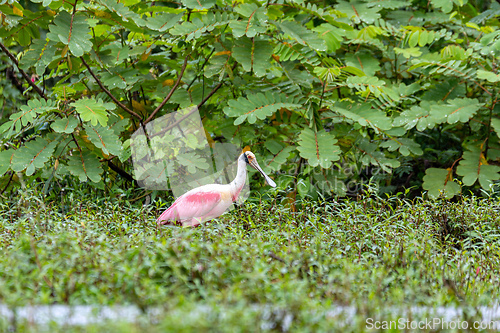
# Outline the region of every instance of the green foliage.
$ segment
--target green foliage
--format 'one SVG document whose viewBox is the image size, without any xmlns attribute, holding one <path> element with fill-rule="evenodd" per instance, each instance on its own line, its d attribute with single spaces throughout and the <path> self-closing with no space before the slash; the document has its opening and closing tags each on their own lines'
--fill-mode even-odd
<svg viewBox="0 0 500 333">
<path fill-rule="evenodd" d="M 320 165 L 322 168 L 326 169 L 330 168 L 332 162 L 339 160 L 340 148 L 336 145 L 337 139 L 330 133 L 323 130 L 316 132 L 310 129 L 306 128 L 301 133 L 299 136 L 299 140 L 297 149 L 300 153 L 300 156 L 308 160 L 310 165 L 313 167 Z"/>
<path fill-rule="evenodd" d="M 57 145 L 57 141 L 50 142 L 40 137 L 35 140 L 29 142 L 25 145 L 17 150 L 16 151 L 12 159 L 11 165 L 13 170 L 17 172 L 24 170 L 26 170 L 26 174 L 29 176 L 35 172 L 36 168 L 41 168 L 49 159 L 51 157 L 55 147 Z"/>
<path fill-rule="evenodd" d="M 47 39 L 54 41 L 60 40 L 63 44 L 67 45 L 71 53 L 76 57 L 80 57 L 85 53 L 90 51 L 92 47 L 92 43 L 90 41 L 91 35 L 87 33 L 90 31 L 86 16 L 78 14 L 79 15 L 73 15 L 63 10 L 56 17 L 53 22 L 54 24 L 49 26 L 50 31 L 47 35 Z"/>
<path fill-rule="evenodd" d="M 100 181 L 101 177 L 100 175 L 103 171 L 100 165 L 98 158 L 89 151 L 79 152 L 74 155 L 69 157 L 68 162 L 67 168 L 70 173 L 78 178 L 82 182 L 86 182 L 88 179 L 96 183 Z"/>
<path fill-rule="evenodd" d="M 90 122 L 95 127 L 98 123 L 102 126 L 106 126 L 108 119 L 108 110 L 113 110 L 116 106 L 112 103 L 105 103 L 101 100 L 91 99 L 81 99 L 77 101 L 70 104 L 70 106 L 73 106 L 80 115 L 83 121 Z"/>
<path fill-rule="evenodd" d="M 426 170 L 426 174 L 424 177 L 424 183 L 423 188 L 428 191 L 429 196 L 432 198 L 436 198 L 443 197 L 449 199 L 451 198 L 460 192 L 460 186 L 450 178 L 452 169 L 447 170 L 435 168 L 430 168 Z"/>
<path fill-rule="evenodd" d="M 169 112 L 197 104 L 209 138 L 251 148 L 281 186 L 289 186 L 293 196 L 301 183 L 300 193 L 336 195 L 343 186 L 322 185 L 364 181 L 365 175 L 346 172 L 369 165 L 373 180 L 383 182 L 390 188 L 412 185 L 429 191 L 434 198 L 443 190 L 447 198 L 459 192 L 453 181 L 474 190 L 489 190 L 497 181 L 500 107 L 498 96 L 500 42 L 499 5 L 495 2 L 442 1 L 420 2 L 398 1 L 339 1 L 333 5 L 299 1 L 268 3 L 243 0 L 235 3 L 189 0 L 167 3 L 101 0 L 97 2 L 36 0 L 21 2 L 1 2 L 2 71 L 7 79 L 1 82 L 0 159 L 0 183 L 8 187 L 22 184 L 12 175 L 25 169 L 25 175 L 45 180 L 48 189 L 55 178 L 59 181 L 71 175 L 102 188 L 108 175 L 131 178 L 130 139 L 133 132 Z M 196 156 L 184 160 L 187 171 L 197 169 L 188 165 Z M 426 166 L 442 170 L 425 173 Z M 42 154 L 35 158 L 37 148 Z"/>
<path fill-rule="evenodd" d="M 261 120 L 272 115 L 277 110 L 284 108 L 300 108 L 301 105 L 288 100 L 287 96 L 282 94 L 274 94 L 268 93 L 264 94 L 258 94 L 252 95 L 245 98 L 241 97 L 237 100 L 231 100 L 223 111 L 230 117 L 237 117 L 233 124 L 238 125 L 242 123 L 246 120 L 251 124 L 255 123 L 257 119 Z"/>
<path fill-rule="evenodd" d="M 469 151 L 464 152 L 463 157 L 457 169 L 457 174 L 463 176 L 462 180 L 465 185 L 470 186 L 479 181 L 482 187 L 489 190 L 492 183 L 500 178 L 500 167 L 495 165 L 489 165 L 480 149 L 474 147 Z"/>
<path fill-rule="evenodd" d="M 157 228 L 155 221 L 162 204 L 145 206 L 133 198 L 141 192 L 130 189 L 126 194 L 116 186 L 112 192 L 118 200 L 87 193 L 77 180 L 67 190 L 60 204 L 54 205 L 55 194 L 44 201 L 31 187 L 22 199 L 33 205 L 26 207 L 20 198 L 14 196 L 0 202 L 0 297 L 3 308 L 8 307 L 20 314 L 17 320 L 5 320 L 5 309 L 0 316 L 0 329 L 22 332 L 32 327 L 31 332 L 58 332 L 113 331 L 113 319 L 107 320 L 98 328 L 75 326 L 59 316 L 64 324 L 61 329 L 54 323 L 47 324 L 48 316 L 41 316 L 42 326 L 20 320 L 23 306 L 33 305 L 80 306 L 131 306 L 141 309 L 144 314 L 139 323 L 126 325 L 127 332 L 204 331 L 255 331 L 256 325 L 265 324 L 310 332 L 366 332 L 366 318 L 380 315 L 382 309 L 388 309 L 387 318 L 400 310 L 402 316 L 413 310 L 413 320 L 428 313 L 416 314 L 415 307 L 464 309 L 463 320 L 472 320 L 475 308 L 490 307 L 499 298 L 498 275 L 495 270 L 500 264 L 500 205 L 497 199 L 462 198 L 459 202 L 412 200 L 399 197 L 381 198 L 369 190 L 356 201 L 326 201 L 321 203 L 296 200 L 297 211 L 292 212 L 279 197 L 263 196 L 218 219 L 197 228 Z M 347 303 L 349 299 L 350 324 L 331 313 Z"/>
</svg>

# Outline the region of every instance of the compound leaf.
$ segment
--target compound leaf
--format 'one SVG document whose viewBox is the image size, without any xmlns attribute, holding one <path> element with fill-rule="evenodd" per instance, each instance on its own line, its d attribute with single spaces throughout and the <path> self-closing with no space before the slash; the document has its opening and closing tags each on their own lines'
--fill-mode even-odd
<svg viewBox="0 0 500 333">
<path fill-rule="evenodd" d="M 115 110 L 115 104 L 107 102 L 107 104 L 100 99 L 89 98 L 91 99 L 81 99 L 77 101 L 70 104 L 71 106 L 75 107 L 76 110 L 80 115 L 83 121 L 90 121 L 93 126 L 97 125 L 98 122 L 103 126 L 107 125 L 108 118 L 108 114 L 107 110 Z"/>
<path fill-rule="evenodd" d="M 50 142 L 43 138 L 39 137 L 37 139 L 26 143 L 25 145 L 17 150 L 16 151 L 12 159 L 12 169 L 17 172 L 21 171 L 26 169 L 26 175 L 30 176 L 34 173 L 37 168 L 41 168 L 48 161 L 52 154 L 58 142 L 54 141 Z"/>
<path fill-rule="evenodd" d="M 224 110 L 225 114 L 231 117 L 237 117 L 233 124 L 238 125 L 242 123 L 246 120 L 251 124 L 255 123 L 257 119 L 262 120 L 271 115 L 276 111 L 282 108 L 286 108 L 290 109 L 295 108 L 299 108 L 302 106 L 293 100 L 291 102 L 289 97 L 283 94 L 275 94 L 267 92 L 265 95 L 260 93 L 249 95 L 247 98 L 241 97 L 236 100 L 230 100 Z"/>
<path fill-rule="evenodd" d="M 109 128 L 98 125 L 92 126 L 94 125 L 84 124 L 84 128 L 88 136 L 88 139 L 98 148 L 102 149 L 102 152 L 106 155 L 112 154 L 115 155 L 120 155 L 122 151 L 122 145 L 120 140 L 118 136 L 114 131 L 109 129 Z"/>
<path fill-rule="evenodd" d="M 78 121 L 75 117 L 71 117 L 69 118 L 65 118 L 59 119 L 55 121 L 51 124 L 51 128 L 56 132 L 60 133 L 64 133 L 68 134 L 73 133 L 73 132 L 78 125 Z"/>
<path fill-rule="evenodd" d="M 494 181 L 500 179 L 500 167 L 495 165 L 489 165 L 480 149 L 475 147 L 469 147 L 470 150 L 463 153 L 463 157 L 457 169 L 457 174 L 463 176 L 462 182 L 467 186 L 471 186 L 475 184 L 478 179 L 482 188 L 486 190 L 490 190 L 490 185 L 492 185 Z"/>
<path fill-rule="evenodd" d="M 76 151 L 73 155 L 69 157 L 68 164 L 68 169 L 74 176 L 78 177 L 81 182 L 84 182 L 90 179 L 92 182 L 96 183 L 100 181 L 101 177 L 100 175 L 103 171 L 98 158 L 89 151 Z"/>
<path fill-rule="evenodd" d="M 90 51 L 92 47 L 92 43 L 90 41 L 91 36 L 89 33 L 90 30 L 87 21 L 87 17 L 81 14 L 75 14 L 72 18 L 72 15 L 65 11 L 61 11 L 55 19 L 54 24 L 49 26 L 50 31 L 47 35 L 48 38 L 54 41 L 61 41 L 63 44 L 68 45 L 69 49 L 74 56 L 79 57 L 85 53 Z"/>
<path fill-rule="evenodd" d="M 268 41 L 257 38 L 250 39 L 246 37 L 243 37 L 238 40 L 233 49 L 233 58 L 242 65 L 244 70 L 249 72 L 253 70 L 256 76 L 260 77 L 266 74 L 267 69 L 271 67 L 271 63 L 270 61 L 273 50 L 272 46 Z"/>
<path fill-rule="evenodd" d="M 299 136 L 298 146 L 297 149 L 299 152 L 300 156 L 308 160 L 309 165 L 313 167 L 320 166 L 326 169 L 330 167 L 333 162 L 340 159 L 340 148 L 336 145 L 337 141 L 334 135 L 323 130 L 316 132 L 308 128 L 304 128 Z"/>
<path fill-rule="evenodd" d="M 428 190 L 428 195 L 432 198 L 437 198 L 443 196 L 448 199 L 450 199 L 461 191 L 460 185 L 453 181 L 453 173 L 451 169 L 428 168 L 425 175 L 423 179 L 423 189 Z"/>
</svg>

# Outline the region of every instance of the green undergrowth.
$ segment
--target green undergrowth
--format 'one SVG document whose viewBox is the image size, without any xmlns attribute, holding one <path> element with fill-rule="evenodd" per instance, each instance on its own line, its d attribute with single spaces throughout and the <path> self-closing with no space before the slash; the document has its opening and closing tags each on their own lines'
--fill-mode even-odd
<svg viewBox="0 0 500 333">
<path fill-rule="evenodd" d="M 443 306 L 471 309 L 491 305 L 499 296 L 500 238 L 500 202 L 496 199 L 463 198 L 458 202 L 374 198 L 367 196 L 354 201 L 298 202 L 295 208 L 281 204 L 273 198 L 259 202 L 248 202 L 217 220 L 195 228 L 156 227 L 155 220 L 161 210 L 134 205 L 125 200 L 108 201 L 93 197 L 83 198 L 67 197 L 65 209 L 34 196 L 26 200 L 0 204 L 0 302 L 12 308 L 33 304 L 101 305 L 132 304 L 145 311 L 160 307 L 165 316 L 154 323 L 106 326 L 108 331 L 135 332 L 146 326 L 148 331 L 205 329 L 253 331 L 255 327 L 283 330 L 286 314 L 293 319 L 290 327 L 328 331 L 338 326 L 339 322 L 328 317 L 327 311 L 340 305 L 355 307 L 357 315 L 348 327 L 356 332 L 365 326 L 365 319 L 389 307 L 408 309 L 414 306 L 430 307 Z M 197 319 L 184 320 L 199 311 L 201 305 L 213 310 Z M 77 331 L 100 331 L 98 327 L 89 326 L 85 328 L 71 328 Z M 0 318 L 0 330 L 10 325 Z M 266 314 L 262 307 L 271 307 Z"/>
</svg>

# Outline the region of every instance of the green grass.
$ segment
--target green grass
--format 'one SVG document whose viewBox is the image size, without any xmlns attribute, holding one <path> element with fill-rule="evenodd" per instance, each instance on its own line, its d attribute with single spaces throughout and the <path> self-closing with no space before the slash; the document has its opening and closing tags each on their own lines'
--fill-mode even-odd
<svg viewBox="0 0 500 333">
<path fill-rule="evenodd" d="M 394 198 L 384 200 L 367 196 L 356 201 L 299 202 L 296 213 L 277 198 L 262 199 L 262 203 L 250 202 L 215 221 L 197 228 L 157 227 L 154 222 L 159 213 L 156 209 L 136 207 L 125 200 L 108 201 L 91 197 L 79 199 L 70 195 L 65 200 L 65 207 L 30 196 L 28 201 L 0 204 L 0 302 L 12 307 L 34 304 L 104 305 L 133 304 L 144 310 L 160 307 L 163 314 L 156 322 L 145 320 L 132 324 L 106 323 L 106 331 L 114 332 L 214 330 L 232 332 L 237 331 L 282 330 L 286 316 L 293 318 L 290 331 L 360 331 L 366 328 L 365 318 L 394 319 L 381 313 L 388 309 L 408 309 L 415 305 L 430 307 L 445 306 L 464 308 L 467 321 L 477 317 L 475 310 L 478 306 L 491 304 L 499 296 L 500 238 L 500 202 L 495 199 L 462 198 L 460 202 L 409 200 Z M 327 311 L 338 305 L 351 305 L 358 311 L 347 327 L 335 318 L 328 317 Z M 76 332 L 101 332 L 101 325 L 70 328 Z M 42 330 L 27 323 L 17 323 L 17 329 L 22 332 Z M 68 328 L 56 326 L 49 328 L 50 332 L 67 332 Z M 0 331 L 13 324 L 0 319 Z M 212 309 L 206 313 L 200 312 L 200 306 Z"/>
</svg>

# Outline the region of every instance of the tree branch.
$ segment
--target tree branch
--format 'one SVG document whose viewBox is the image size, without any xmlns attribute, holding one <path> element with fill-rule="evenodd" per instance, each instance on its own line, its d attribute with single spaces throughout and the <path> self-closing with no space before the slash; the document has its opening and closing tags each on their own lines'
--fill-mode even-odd
<svg viewBox="0 0 500 333">
<path fill-rule="evenodd" d="M 124 178 L 128 181 L 134 183 L 135 181 L 133 177 L 128 173 L 124 170 L 120 168 L 116 165 L 110 160 L 108 160 L 107 163 L 111 170 L 115 171 L 118 174 Z"/>
<path fill-rule="evenodd" d="M 184 60 L 184 62 L 180 72 L 178 76 L 178 78 L 174 85 L 168 94 L 162 102 L 152 113 L 144 122 L 144 124 L 146 124 L 151 121 L 159 110 L 166 104 L 173 94 L 177 88 L 180 83 L 182 77 L 186 68 L 189 55 L 187 55 Z"/>
<path fill-rule="evenodd" d="M 37 92 L 39 96 L 47 100 L 47 98 L 43 91 L 36 85 L 31 80 L 27 73 L 19 67 L 19 64 L 15 56 L 0 42 L 0 47 L 5 54 L 12 60 L 23 77 L 32 88 Z"/>
<path fill-rule="evenodd" d="M 198 110 L 203 104 L 205 104 L 208 99 L 217 92 L 218 89 L 222 86 L 223 82 L 222 81 L 216 86 L 215 86 L 213 90 L 197 105 Z"/>
<path fill-rule="evenodd" d="M 80 58 L 82 62 L 88 70 L 91 75 L 103 91 L 118 105 L 125 111 L 139 120 L 143 120 L 141 116 L 135 112 L 131 110 L 117 99 L 109 90 L 105 88 L 101 81 L 100 81 L 87 63 L 82 56 Z"/>
</svg>

